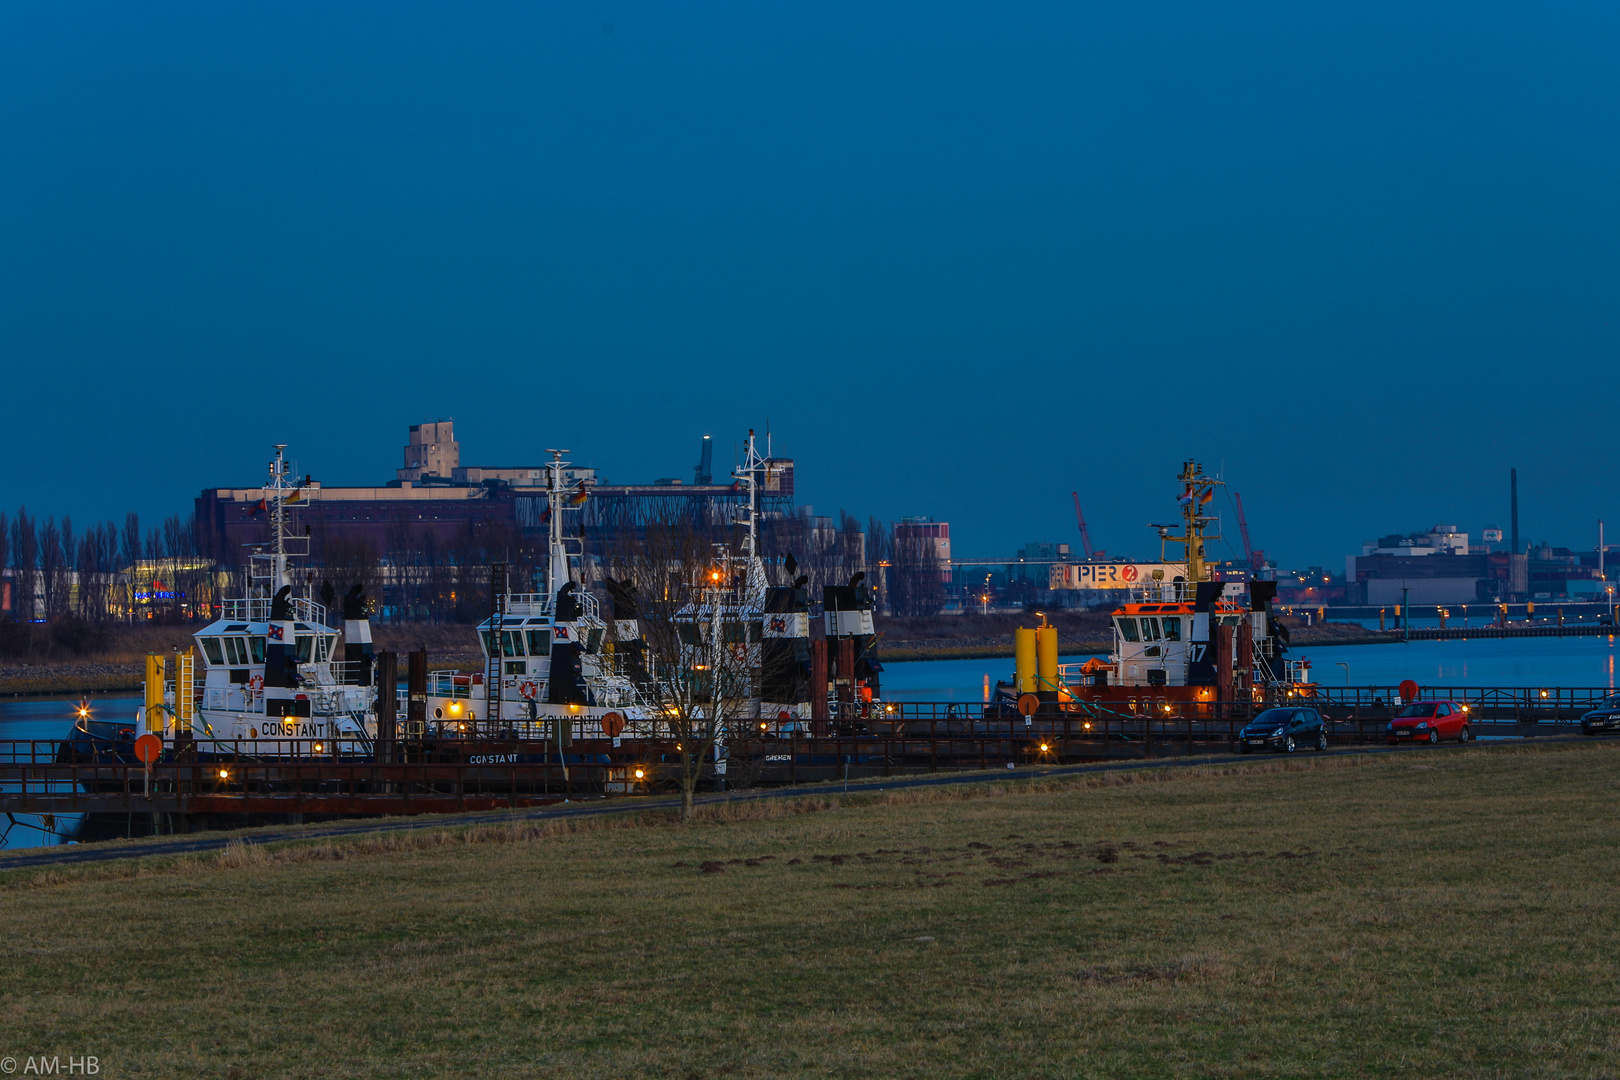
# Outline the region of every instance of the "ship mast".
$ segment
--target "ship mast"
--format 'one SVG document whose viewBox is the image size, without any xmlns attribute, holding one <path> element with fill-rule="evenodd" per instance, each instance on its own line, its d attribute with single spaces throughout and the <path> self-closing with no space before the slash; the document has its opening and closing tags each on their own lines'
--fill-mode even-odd
<svg viewBox="0 0 1620 1080">
<path fill-rule="evenodd" d="M 1182 491 L 1178 498 L 1183 520 L 1183 537 L 1163 536 L 1169 542 L 1183 545 L 1189 587 L 1210 579 L 1204 550 L 1206 541 L 1222 538 L 1217 534 L 1207 534 L 1204 529 L 1217 518 L 1205 513 L 1204 509 L 1213 497 L 1215 486 L 1223 485 L 1223 481 L 1204 475 L 1201 464 L 1186 460 L 1178 477 L 1182 485 Z"/>
<path fill-rule="evenodd" d="M 548 464 L 549 556 L 547 576 L 548 604 L 554 605 L 558 592 L 569 579 L 568 557 L 563 538 L 562 510 L 564 505 L 563 468 L 567 463 L 561 457 L 570 451 L 563 449 L 547 449 L 554 459 Z"/>
<path fill-rule="evenodd" d="M 269 508 L 273 541 L 272 583 L 271 594 L 277 592 L 283 586 L 291 584 L 287 571 L 287 557 L 284 526 L 285 520 L 284 497 L 287 486 L 285 480 L 287 466 L 284 459 L 285 444 L 274 444 L 275 458 L 270 465 L 272 497 Z"/>
<path fill-rule="evenodd" d="M 766 460 L 758 454 L 754 429 L 749 429 L 743 464 L 732 473 L 736 482 L 747 485 L 748 499 L 747 508 L 741 512 L 746 516 L 747 531 L 742 541 L 742 555 L 746 562 L 746 591 L 748 603 L 756 606 L 764 603 L 766 581 L 763 564 L 759 554 L 758 539 L 758 513 L 759 484 L 767 468 Z"/>
</svg>

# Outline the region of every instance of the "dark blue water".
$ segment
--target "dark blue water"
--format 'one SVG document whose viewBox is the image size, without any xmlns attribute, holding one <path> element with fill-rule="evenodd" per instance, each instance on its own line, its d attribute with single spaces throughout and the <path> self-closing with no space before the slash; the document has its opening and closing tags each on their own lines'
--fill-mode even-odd
<svg viewBox="0 0 1620 1080">
<path fill-rule="evenodd" d="M 1395 686 L 1409 677 L 1424 686 L 1554 688 L 1558 687 L 1615 688 L 1616 650 L 1614 638 L 1575 637 L 1398 643 L 1296 649 L 1292 656 L 1311 661 L 1314 681 L 1328 685 Z M 991 683 L 1012 679 L 1012 659 L 899 662 L 886 664 L 882 681 L 883 697 L 895 701 L 982 701 L 985 675 Z M 1084 657 L 1064 657 L 1064 663 L 1081 662 Z"/>
<path fill-rule="evenodd" d="M 54 744 L 64 738 L 75 723 L 80 697 L 75 696 L 0 700 L 0 759 L 27 761 L 33 756 L 42 761 L 50 761 L 54 755 Z M 66 843 L 73 840 L 82 821 L 82 815 L 56 815 L 54 821 L 47 821 L 39 816 L 19 814 L 0 818 L 0 850 Z M 133 722 L 142 699 L 133 696 L 103 697 L 89 696 L 90 719 Z"/>
</svg>

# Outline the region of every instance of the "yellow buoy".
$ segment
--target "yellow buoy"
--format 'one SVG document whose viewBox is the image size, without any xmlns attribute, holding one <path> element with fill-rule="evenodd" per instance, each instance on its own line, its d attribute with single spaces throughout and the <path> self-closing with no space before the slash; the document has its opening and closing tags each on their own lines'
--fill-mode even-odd
<svg viewBox="0 0 1620 1080">
<path fill-rule="evenodd" d="M 164 658 L 157 654 L 147 654 L 146 659 L 144 685 L 144 698 L 146 725 L 149 732 L 163 732 L 166 726 L 164 721 L 165 671 Z"/>
<path fill-rule="evenodd" d="M 1036 631 L 1032 629 L 1016 628 L 1014 634 L 1015 658 L 1015 680 L 1018 693 L 1032 693 L 1036 691 L 1038 682 Z"/>
<path fill-rule="evenodd" d="M 1056 627 L 1049 625 L 1043 625 L 1035 630 L 1037 661 L 1038 689 L 1047 691 L 1056 690 L 1058 683 L 1058 644 Z"/>
</svg>

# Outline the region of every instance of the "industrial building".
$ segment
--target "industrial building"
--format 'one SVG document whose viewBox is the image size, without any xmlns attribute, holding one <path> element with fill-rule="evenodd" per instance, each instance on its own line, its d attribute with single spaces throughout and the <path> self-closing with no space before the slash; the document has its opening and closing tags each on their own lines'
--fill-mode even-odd
<svg viewBox="0 0 1620 1080">
<path fill-rule="evenodd" d="M 1346 558 L 1347 601 L 1380 606 L 1404 603 L 1445 605 L 1495 601 L 1521 601 L 1541 599 L 1592 599 L 1604 590 L 1598 550 L 1584 554 L 1544 545 L 1522 553 L 1493 551 L 1492 546 L 1501 540 L 1501 529 L 1485 529 L 1486 542 L 1476 545 L 1452 524 L 1441 524 L 1424 533 L 1396 534 L 1363 543 L 1361 554 Z"/>
<path fill-rule="evenodd" d="M 313 556 L 319 560 L 322 548 L 335 543 L 364 546 L 377 556 L 427 545 L 445 549 L 463 542 L 470 533 L 539 537 L 546 506 L 546 466 L 463 466 L 451 420 L 411 426 L 397 478 L 379 485 L 332 486 L 306 476 L 300 503 L 294 507 L 311 538 Z M 599 484 L 595 469 L 571 466 L 564 470 L 564 485 L 589 493 L 582 515 L 586 537 L 675 517 L 711 525 L 728 520 L 723 508 L 744 498 L 732 483 L 689 485 L 674 483 L 614 486 Z M 206 488 L 196 499 L 195 524 L 199 550 L 224 565 L 237 565 L 264 536 L 263 486 Z M 793 517 L 793 460 L 772 458 L 761 504 L 767 520 Z"/>
</svg>

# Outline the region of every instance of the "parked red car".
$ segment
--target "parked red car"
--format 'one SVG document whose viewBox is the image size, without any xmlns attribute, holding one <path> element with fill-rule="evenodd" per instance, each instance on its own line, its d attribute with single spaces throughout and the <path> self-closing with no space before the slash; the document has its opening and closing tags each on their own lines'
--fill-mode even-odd
<svg viewBox="0 0 1620 1080">
<path fill-rule="evenodd" d="M 1468 742 L 1472 737 L 1467 706 L 1451 700 L 1415 701 L 1403 706 L 1387 727 L 1387 741 L 1391 746 L 1404 742 L 1425 742 L 1432 745 L 1444 739 L 1455 739 L 1462 744 Z"/>
</svg>

